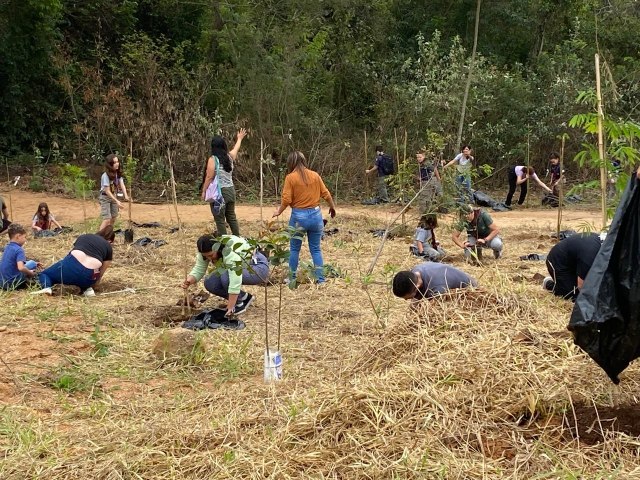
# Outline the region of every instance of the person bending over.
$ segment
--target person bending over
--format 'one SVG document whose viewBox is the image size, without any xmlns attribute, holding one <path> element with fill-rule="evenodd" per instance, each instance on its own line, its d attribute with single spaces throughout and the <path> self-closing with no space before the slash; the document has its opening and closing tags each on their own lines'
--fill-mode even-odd
<svg viewBox="0 0 640 480">
<path fill-rule="evenodd" d="M 527 195 L 529 178 L 531 178 L 537 182 L 539 186 L 551 194 L 552 189 L 543 183 L 538 177 L 533 168 L 519 165 L 511 168 L 508 174 L 509 190 L 505 202 L 505 206 L 511 206 L 512 199 L 518 185 L 520 185 L 520 195 L 518 201 L 518 205 L 523 205 Z"/>
<path fill-rule="evenodd" d="M 429 299 L 452 290 L 470 287 L 477 287 L 477 281 L 466 273 L 452 266 L 438 263 L 425 262 L 418 265 L 409 271 L 400 271 L 394 277 L 392 286 L 394 295 L 398 297 L 416 302 L 425 298 Z"/>
<path fill-rule="evenodd" d="M 602 244 L 599 234 L 576 234 L 557 243 L 550 251 L 546 260 L 546 265 L 550 276 L 543 279 L 543 288 L 560 297 L 574 301 L 578 294 Z"/>
<path fill-rule="evenodd" d="M 115 235 L 110 224 L 95 234 L 84 234 L 77 237 L 70 252 L 62 259 L 44 270 L 39 274 L 38 279 L 42 289 L 32 293 L 52 295 L 52 286 L 56 284 L 71 285 L 79 287 L 82 295 L 89 297 L 95 296 L 93 287 L 99 283 L 107 270 L 111 265 L 113 257 L 113 250 L 112 245 Z"/>
<path fill-rule="evenodd" d="M 196 262 L 193 268 L 184 281 L 182 287 L 186 289 L 200 281 L 206 274 L 210 263 L 218 267 L 212 274 L 205 278 L 204 285 L 207 291 L 217 296 L 227 299 L 226 316 L 231 317 L 244 313 L 253 300 L 253 295 L 242 290 L 242 285 L 256 285 L 267 282 L 270 274 L 268 259 L 260 251 L 255 251 L 249 243 L 244 238 L 233 235 L 225 235 L 219 236 L 208 234 L 200 237 L 197 241 L 197 249 Z"/>
</svg>

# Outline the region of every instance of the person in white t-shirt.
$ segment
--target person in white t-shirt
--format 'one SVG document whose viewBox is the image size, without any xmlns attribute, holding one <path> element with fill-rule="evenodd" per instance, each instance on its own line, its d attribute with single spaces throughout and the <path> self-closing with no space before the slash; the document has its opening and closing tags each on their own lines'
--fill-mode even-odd
<svg viewBox="0 0 640 480">
<path fill-rule="evenodd" d="M 468 201 L 471 197 L 471 175 L 475 160 L 471 153 L 471 148 L 467 145 L 463 145 L 459 154 L 455 158 L 444 165 L 443 170 L 455 164 L 458 172 L 456 179 L 456 183 L 461 193 L 461 199 L 466 195 Z"/>
<path fill-rule="evenodd" d="M 533 168 L 519 165 L 511 168 L 508 173 L 509 189 L 505 202 L 505 206 L 511 206 L 512 198 L 518 185 L 520 185 L 520 195 L 517 204 L 522 205 L 525 201 L 528 189 L 528 179 L 531 178 L 537 182 L 541 188 L 550 193 L 552 192 L 552 189 L 550 188 L 539 179 Z"/>
</svg>

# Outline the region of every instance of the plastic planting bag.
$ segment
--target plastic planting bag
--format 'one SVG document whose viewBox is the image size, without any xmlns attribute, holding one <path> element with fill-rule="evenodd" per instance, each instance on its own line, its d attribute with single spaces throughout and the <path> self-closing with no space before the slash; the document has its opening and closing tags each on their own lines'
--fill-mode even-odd
<svg viewBox="0 0 640 480">
<path fill-rule="evenodd" d="M 575 344 L 585 351 L 607 374 L 615 384 L 619 383 L 618 375 L 635 359 L 640 356 L 640 275 L 638 271 L 640 264 L 640 184 L 634 173 L 619 205 L 607 236 L 587 276 L 582 289 L 577 297 L 568 328 L 573 332 Z"/>
</svg>

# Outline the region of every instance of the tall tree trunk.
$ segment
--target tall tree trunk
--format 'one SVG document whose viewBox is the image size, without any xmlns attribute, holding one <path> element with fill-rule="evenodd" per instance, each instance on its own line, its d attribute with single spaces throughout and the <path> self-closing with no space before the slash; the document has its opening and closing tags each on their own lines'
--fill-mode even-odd
<svg viewBox="0 0 640 480">
<path fill-rule="evenodd" d="M 474 35 L 472 54 L 467 77 L 464 93 L 458 130 L 457 138 L 456 149 L 460 148 L 462 141 L 463 126 L 465 118 L 466 106 L 472 78 L 475 61 L 479 27 L 480 9 L 482 0 L 477 0 Z"/>
</svg>

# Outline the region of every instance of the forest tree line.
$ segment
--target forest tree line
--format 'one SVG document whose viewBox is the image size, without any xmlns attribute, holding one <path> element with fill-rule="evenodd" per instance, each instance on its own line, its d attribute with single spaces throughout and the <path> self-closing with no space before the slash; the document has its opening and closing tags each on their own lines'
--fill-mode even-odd
<svg viewBox="0 0 640 480">
<path fill-rule="evenodd" d="M 457 132 L 474 37 L 477 0 L 187 0 L 0 0 L 0 154 L 13 164 L 68 162 L 80 165 L 100 165 L 108 152 L 126 154 L 130 143 L 137 162 L 136 179 L 147 182 L 167 181 L 170 155 L 181 183 L 193 183 L 195 193 L 212 132 L 221 132 L 231 142 L 238 127 L 251 129 L 234 176 L 246 194 L 256 193 L 261 141 L 266 159 L 267 193 L 275 194 L 284 159 L 290 150 L 300 149 L 331 186 L 351 193 L 363 190 L 365 164 L 373 158 L 375 144 L 383 144 L 390 154 L 411 157 L 417 148 L 426 147 L 430 153 L 450 160 L 458 149 Z M 637 37 L 640 27 L 640 3 L 632 0 L 486 0 L 480 4 L 477 46 L 461 141 L 472 146 L 477 160 L 499 169 L 529 160 L 532 166 L 542 168 L 550 151 L 559 150 L 559 135 L 568 134 L 565 159 L 570 160 L 586 139 L 581 131 L 567 127 L 575 113 L 593 111 L 594 105 L 577 102 L 578 93 L 594 89 L 594 53 L 599 52 L 603 61 L 603 93 L 607 117 L 624 121 L 637 120 L 640 106 L 640 60 Z M 573 163 L 566 161 L 575 178 L 585 175 Z M 364 131 L 368 150 L 365 157 Z"/>
</svg>

